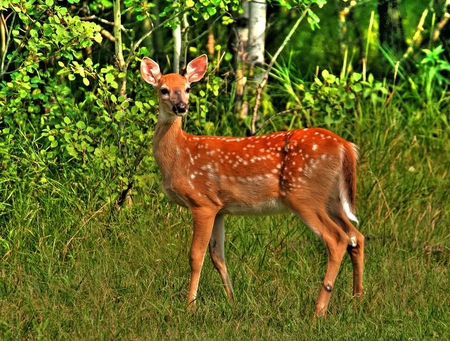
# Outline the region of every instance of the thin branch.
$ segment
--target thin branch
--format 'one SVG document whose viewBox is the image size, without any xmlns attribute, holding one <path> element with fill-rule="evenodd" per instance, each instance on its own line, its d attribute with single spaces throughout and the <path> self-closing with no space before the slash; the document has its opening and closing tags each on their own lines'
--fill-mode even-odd
<svg viewBox="0 0 450 341">
<path fill-rule="evenodd" d="M 122 28 L 121 19 L 121 0 L 114 0 L 114 27 L 115 49 L 115 53 L 118 63 L 118 67 L 119 71 L 126 74 L 127 68 L 124 58 L 123 52 L 121 26 Z M 119 94 L 125 98 L 127 97 L 126 88 L 126 77 L 124 77 L 119 79 Z"/>
<path fill-rule="evenodd" d="M 6 22 L 7 18 L 5 19 L 2 12 L 2 14 L 0 14 L 0 25 L 1 45 L 0 49 L 1 59 L 0 70 L 0 74 L 3 74 L 3 70 L 8 48 L 10 41 L 10 31 L 7 26 Z M 15 16 L 15 11 L 14 14 Z"/>
<path fill-rule="evenodd" d="M 402 57 L 401 60 L 406 60 L 413 52 L 416 45 L 420 40 L 421 35 L 424 30 L 424 26 L 425 20 L 428 14 L 428 10 L 426 8 L 422 14 L 410 44 L 405 53 Z"/>
<path fill-rule="evenodd" d="M 115 23 L 102 18 L 96 16 L 96 15 L 93 15 L 85 17 L 80 17 L 80 20 L 83 21 L 87 21 L 96 20 L 104 24 L 111 26 L 115 26 Z M 123 31 L 126 31 L 126 28 L 122 25 L 120 25 L 120 29 Z"/>
<path fill-rule="evenodd" d="M 261 101 L 262 91 L 268 80 L 270 72 L 279 55 L 285 47 L 296 30 L 300 24 L 306 16 L 311 5 L 310 5 L 306 6 L 302 14 L 291 29 L 289 33 L 286 37 L 281 45 L 273 56 L 268 66 L 263 78 L 262 82 L 258 85 L 256 100 L 251 122 L 252 131 L 251 132 L 253 136 L 255 132 L 255 125 L 259 106 Z"/>
<path fill-rule="evenodd" d="M 255 133 L 255 135 L 258 133 L 269 123 L 276 117 L 282 115 L 290 113 L 303 109 L 301 106 L 290 109 L 289 109 L 276 113 L 273 115 L 261 125 Z"/>
<path fill-rule="evenodd" d="M 442 19 L 441 20 L 436 26 L 433 32 L 432 40 L 434 41 L 438 40 L 439 37 L 442 30 L 447 24 L 450 19 L 450 12 L 449 14 L 448 12 L 444 14 Z"/>
<path fill-rule="evenodd" d="M 161 27 L 162 27 L 167 23 L 171 21 L 181 13 L 185 12 L 183 11 L 169 18 L 164 21 L 159 25 L 156 27 L 154 27 L 140 38 L 136 43 L 132 45 L 126 62 L 126 67 L 128 67 L 128 66 L 131 61 L 131 59 L 137 49 L 142 43 L 142 42 L 150 36 L 153 32 Z"/>
<path fill-rule="evenodd" d="M 104 29 L 101 29 L 100 33 L 107 39 L 114 43 L 115 43 L 115 37 L 108 31 Z"/>
</svg>

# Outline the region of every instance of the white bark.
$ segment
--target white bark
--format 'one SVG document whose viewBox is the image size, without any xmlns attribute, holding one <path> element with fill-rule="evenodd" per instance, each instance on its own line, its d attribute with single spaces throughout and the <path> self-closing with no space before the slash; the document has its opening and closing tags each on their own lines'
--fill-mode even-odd
<svg viewBox="0 0 450 341">
<path fill-rule="evenodd" d="M 173 72 L 175 73 L 179 73 L 180 63 L 181 50 L 182 42 L 181 28 L 181 24 L 180 21 L 174 29 L 173 28 L 174 47 L 173 68 Z"/>
<path fill-rule="evenodd" d="M 261 67 L 264 63 L 265 40 L 266 18 L 266 0 L 259 0 L 250 2 L 249 19 L 249 56 L 248 60 L 252 67 L 253 68 L 257 67 Z M 263 74 L 262 70 L 255 69 L 254 72 L 255 77 L 255 81 L 259 84 L 263 78 Z"/>
<path fill-rule="evenodd" d="M 236 106 L 242 119 L 246 117 L 248 113 L 248 105 L 245 101 L 245 89 L 247 82 L 246 69 L 248 54 L 248 49 L 249 31 L 248 27 L 250 6 L 248 0 L 243 0 L 242 4 L 243 12 L 237 19 L 238 24 L 236 29 L 237 33 L 236 50 L 236 77 L 237 81 L 236 98 Z"/>
</svg>

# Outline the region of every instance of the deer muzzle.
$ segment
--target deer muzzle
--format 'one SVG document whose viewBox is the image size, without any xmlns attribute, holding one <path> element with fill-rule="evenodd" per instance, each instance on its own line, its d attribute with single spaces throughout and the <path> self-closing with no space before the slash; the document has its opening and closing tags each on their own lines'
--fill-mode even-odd
<svg viewBox="0 0 450 341">
<path fill-rule="evenodd" d="M 181 116 L 185 115 L 187 111 L 187 104 L 182 102 L 180 102 L 176 104 L 172 107 L 172 110 L 176 115 Z"/>
</svg>

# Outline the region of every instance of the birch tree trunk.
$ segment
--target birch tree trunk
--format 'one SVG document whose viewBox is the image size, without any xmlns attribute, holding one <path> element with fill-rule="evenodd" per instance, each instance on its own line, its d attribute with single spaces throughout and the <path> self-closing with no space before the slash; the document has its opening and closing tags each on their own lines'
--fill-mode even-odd
<svg viewBox="0 0 450 341">
<path fill-rule="evenodd" d="M 245 89 L 247 81 L 246 72 L 246 60 L 248 52 L 248 47 L 249 31 L 248 27 L 249 23 L 249 0 L 243 0 L 242 4 L 243 12 L 237 19 L 236 26 L 235 56 L 236 64 L 236 79 L 237 83 L 236 94 L 236 109 L 242 119 L 248 115 L 248 104 L 245 100 Z"/>
<path fill-rule="evenodd" d="M 174 45 L 173 72 L 176 73 L 180 73 L 180 66 L 185 65 L 186 51 L 187 41 L 187 37 L 189 26 L 189 22 L 188 22 L 186 13 L 184 13 L 173 30 Z M 184 36 L 184 41 L 182 40 Z"/>
<path fill-rule="evenodd" d="M 173 30 L 174 46 L 173 68 L 173 73 L 179 73 L 180 69 L 180 64 L 181 48 L 182 44 L 181 25 L 181 21 L 179 21 Z"/>
<path fill-rule="evenodd" d="M 248 1 L 246 0 L 242 2 L 243 13 L 237 20 L 237 37 L 235 46 L 237 90 L 236 91 L 236 108 L 241 118 L 246 119 L 250 112 L 248 99 L 255 98 L 258 87 L 263 81 L 264 77 L 264 71 L 263 67 L 264 63 L 266 16 L 266 0 L 254 1 Z M 255 130 L 254 122 L 256 121 L 253 116 L 249 134 L 254 134 Z"/>
<path fill-rule="evenodd" d="M 266 22 L 266 0 L 259 0 L 250 2 L 249 14 L 250 12 L 249 21 L 249 55 L 248 60 L 253 75 L 253 79 L 257 86 L 262 82 L 264 73 L 262 68 L 264 64 L 265 38 Z"/>
<path fill-rule="evenodd" d="M 250 88 L 246 90 L 256 99 L 258 95 L 258 91 L 263 91 L 260 87 L 264 80 L 264 62 L 265 40 L 266 18 L 266 0 L 250 1 L 249 32 L 249 45 L 248 62 L 250 66 L 251 81 L 248 85 Z M 259 119 L 258 106 L 255 101 L 250 127 L 250 135 L 254 135 L 256 132 L 256 123 Z"/>
</svg>

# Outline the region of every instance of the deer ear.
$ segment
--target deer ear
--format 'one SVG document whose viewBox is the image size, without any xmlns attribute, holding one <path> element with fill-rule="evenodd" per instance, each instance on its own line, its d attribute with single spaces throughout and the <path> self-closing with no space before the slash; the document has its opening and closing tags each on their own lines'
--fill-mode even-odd
<svg viewBox="0 0 450 341">
<path fill-rule="evenodd" d="M 144 57 L 141 62 L 141 64 L 140 71 L 142 76 L 145 81 L 153 86 L 156 86 L 158 82 L 161 77 L 161 72 L 158 64 L 150 58 Z"/>
<path fill-rule="evenodd" d="M 188 81 L 188 82 L 193 83 L 191 82 L 196 82 L 202 79 L 206 73 L 208 61 L 207 56 L 204 54 L 189 62 L 189 63 L 186 68 L 185 76 Z"/>
</svg>

